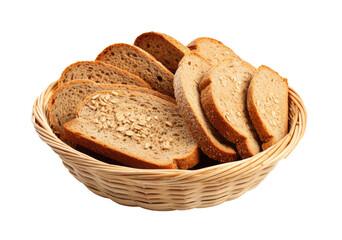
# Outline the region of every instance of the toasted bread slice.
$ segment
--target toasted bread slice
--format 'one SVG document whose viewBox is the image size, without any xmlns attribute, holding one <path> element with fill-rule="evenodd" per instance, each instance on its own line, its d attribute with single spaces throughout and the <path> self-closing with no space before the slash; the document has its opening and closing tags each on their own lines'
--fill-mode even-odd
<svg viewBox="0 0 342 240">
<path fill-rule="evenodd" d="M 228 58 L 232 57 L 241 60 L 241 58 L 232 50 L 221 42 L 215 39 L 206 37 L 201 37 L 194 40 L 190 43 L 188 44 L 188 48 L 192 50 L 192 52 L 196 53 L 205 59 L 213 65 L 214 65 L 228 57 Z"/>
<path fill-rule="evenodd" d="M 210 63 L 195 53 L 191 53 L 184 56 L 180 63 L 175 75 L 174 83 L 175 95 L 178 107 L 181 114 L 184 118 L 197 142 L 204 153 L 212 159 L 222 162 L 227 162 L 237 160 L 239 157 L 237 153 L 230 143 L 220 135 L 218 131 L 211 125 L 204 112 L 201 105 L 200 93 L 198 88 L 199 83 L 202 78 L 211 67 Z"/>
<path fill-rule="evenodd" d="M 49 117 L 53 130 L 57 133 L 62 133 L 64 123 L 68 122 L 76 117 L 76 112 L 79 105 L 87 96 L 95 92 L 105 90 L 129 90 L 134 91 L 145 92 L 150 94 L 175 103 L 174 99 L 170 97 L 149 89 L 131 85 L 115 84 L 97 84 L 89 80 L 73 80 L 59 87 L 54 93 L 50 99 L 49 104 Z"/>
<path fill-rule="evenodd" d="M 252 156 L 260 152 L 260 148 L 258 136 L 249 118 L 247 107 L 247 91 L 256 69 L 250 65 L 232 58 L 229 58 L 219 63 L 211 69 L 201 81 L 199 85 L 199 88 L 201 92 L 201 103 L 207 117 L 216 129 L 229 141 L 236 145 L 239 155 L 244 159 Z"/>
<path fill-rule="evenodd" d="M 134 43 L 137 46 L 149 53 L 153 56 L 167 68 L 173 73 L 175 73 L 178 67 L 178 65 L 183 56 L 191 50 L 172 37 L 162 33 L 154 32 L 146 32 L 137 37 Z"/>
<path fill-rule="evenodd" d="M 263 142 L 262 147 L 264 150 L 273 145 L 283 138 L 288 132 L 288 84 L 287 79 L 280 76 L 279 74 L 268 67 L 261 65 L 258 69 L 251 82 L 248 90 L 247 103 L 249 114 L 255 128 L 262 142 Z"/>
<path fill-rule="evenodd" d="M 153 89 L 162 93 L 169 96 L 174 96 L 173 87 L 173 74 L 164 66 L 159 62 L 151 55 L 145 51 L 135 46 L 130 45 L 121 43 L 111 45 L 106 48 L 97 56 L 96 60 L 115 66 L 133 74 L 136 75 L 146 81 Z"/>
<path fill-rule="evenodd" d="M 67 67 L 63 72 L 58 82 L 58 86 L 64 84 L 73 80 L 83 79 L 90 80 L 96 83 L 107 84 L 122 84 L 135 85 L 140 87 L 151 88 L 147 83 L 140 78 L 119 68 L 97 61 L 79 61 Z"/>
<path fill-rule="evenodd" d="M 192 167 L 198 163 L 199 159 L 199 151 L 196 143 L 174 104 L 146 93 L 130 91 L 116 90 L 118 91 L 101 91 L 87 97 L 81 104 L 77 112 L 77 118 L 65 124 L 65 138 L 73 142 L 117 161 L 125 165 L 138 168 L 156 168 L 187 169 Z"/>
</svg>

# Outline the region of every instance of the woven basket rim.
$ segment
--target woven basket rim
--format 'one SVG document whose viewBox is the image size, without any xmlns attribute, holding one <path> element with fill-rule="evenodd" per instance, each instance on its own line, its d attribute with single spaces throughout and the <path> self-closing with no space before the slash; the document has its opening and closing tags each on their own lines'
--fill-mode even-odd
<svg viewBox="0 0 342 240">
<path fill-rule="evenodd" d="M 84 167 L 90 169 L 98 170 L 120 174 L 140 174 L 144 176 L 162 175 L 166 177 L 179 176 L 189 177 L 189 175 L 218 174 L 218 172 L 235 170 L 237 171 L 245 165 L 255 164 L 255 167 L 262 166 L 273 163 L 287 157 L 297 145 L 303 136 L 305 131 L 307 120 L 307 113 L 303 102 L 299 95 L 291 88 L 289 88 L 289 99 L 293 105 L 289 107 L 289 112 L 293 114 L 290 126 L 289 133 L 279 142 L 266 150 L 261 152 L 254 156 L 249 158 L 233 162 L 223 163 L 198 169 L 191 170 L 175 169 L 142 169 L 105 163 L 75 149 L 65 143 L 54 134 L 50 126 L 47 110 L 47 105 L 53 92 L 57 87 L 57 80 L 48 86 L 39 96 L 35 101 L 33 106 L 31 120 L 39 136 L 56 152 L 61 151 L 65 154 L 66 152 L 70 154 L 70 160 L 74 162 L 72 155 L 76 155 L 83 160 L 72 163 L 77 164 L 80 168 Z"/>
</svg>

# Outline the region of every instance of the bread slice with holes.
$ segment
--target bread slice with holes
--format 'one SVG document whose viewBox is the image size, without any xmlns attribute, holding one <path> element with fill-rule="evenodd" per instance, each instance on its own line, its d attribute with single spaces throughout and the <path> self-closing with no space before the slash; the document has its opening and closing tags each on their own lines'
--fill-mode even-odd
<svg viewBox="0 0 342 240">
<path fill-rule="evenodd" d="M 256 69 L 250 65 L 232 58 L 228 58 L 214 66 L 203 78 L 199 84 L 199 88 L 201 92 L 201 103 L 207 117 L 215 128 L 229 141 L 236 145 L 238 152 L 242 159 L 250 157 L 260 152 L 260 146 L 258 136 L 249 117 L 247 107 L 247 91 Z"/>
<path fill-rule="evenodd" d="M 184 56 L 180 63 L 175 75 L 174 83 L 175 95 L 178 107 L 181 114 L 184 118 L 188 126 L 203 152 L 212 159 L 222 162 L 227 162 L 237 160 L 239 156 L 231 144 L 224 138 L 219 133 L 212 125 L 206 116 L 201 105 L 200 92 L 198 88 L 199 87 L 199 83 L 202 78 L 211 68 L 211 64 L 195 53 L 191 53 Z"/>
<path fill-rule="evenodd" d="M 65 138 L 73 142 L 117 161 L 131 167 L 144 168 L 187 169 L 196 165 L 199 161 L 199 153 L 196 141 L 193 138 L 183 119 L 179 114 L 176 105 L 164 100 L 145 93 L 132 91 L 116 90 L 118 91 L 103 91 L 95 93 L 87 97 L 81 104 L 77 112 L 77 118 L 65 124 Z"/>
<path fill-rule="evenodd" d="M 135 46 L 130 45 L 121 43 L 111 45 L 106 48 L 97 56 L 96 60 L 115 66 L 133 74 L 138 76 L 147 82 L 153 89 L 162 93 L 169 96 L 174 96 L 173 87 L 173 74 L 164 66 L 151 55 L 145 51 Z"/>
<path fill-rule="evenodd" d="M 73 80 L 59 87 L 54 93 L 51 97 L 49 103 L 49 116 L 50 122 L 55 133 L 62 133 L 64 123 L 68 122 L 76 117 L 76 112 L 79 105 L 87 96 L 93 93 L 98 91 L 109 90 L 129 90 L 133 91 L 144 92 L 166 100 L 175 103 L 175 100 L 172 98 L 150 89 L 131 85 L 115 84 L 97 84 L 89 80 Z"/>
<path fill-rule="evenodd" d="M 213 65 L 214 65 L 228 57 L 232 57 L 241 60 L 241 58 L 232 50 L 221 42 L 215 39 L 206 37 L 201 37 L 194 40 L 190 43 L 189 43 L 187 47 L 193 52 L 196 53 L 205 59 Z"/>
<path fill-rule="evenodd" d="M 178 65 L 183 56 L 191 50 L 172 37 L 168 35 L 162 33 L 154 32 L 147 32 L 142 34 L 136 38 L 134 44 L 149 53 L 153 56 L 160 62 L 169 70 L 173 73 L 175 73 L 178 67 Z"/>
<path fill-rule="evenodd" d="M 262 145 L 263 151 L 276 143 L 284 137 L 285 137 L 288 132 L 288 83 L 286 78 L 281 77 L 278 73 L 266 66 L 262 65 L 258 69 L 251 82 L 248 90 L 247 99 L 247 105 L 250 117 L 257 132 L 263 144 Z"/>
<path fill-rule="evenodd" d="M 69 66 L 65 69 L 61 75 L 60 79 L 58 81 L 58 86 L 64 84 L 73 80 L 82 79 L 90 80 L 96 83 L 107 84 L 120 84 L 135 85 L 140 87 L 151 88 L 147 83 L 140 78 L 128 72 L 116 67 L 97 61 L 80 61 L 75 63 L 74 63 Z"/>
</svg>

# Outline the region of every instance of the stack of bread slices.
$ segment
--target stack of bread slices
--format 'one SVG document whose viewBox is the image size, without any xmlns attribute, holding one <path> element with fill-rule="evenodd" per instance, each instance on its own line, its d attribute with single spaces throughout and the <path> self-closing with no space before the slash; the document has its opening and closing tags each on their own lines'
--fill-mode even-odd
<svg viewBox="0 0 342 240">
<path fill-rule="evenodd" d="M 196 39 L 186 46 L 168 35 L 155 32 L 147 32 L 137 37 L 133 45 L 121 43 L 108 46 L 92 61 L 81 61 L 70 65 L 63 72 L 58 82 L 58 87 L 49 100 L 49 118 L 53 130 L 64 141 L 73 146 L 78 146 L 127 166 L 143 168 L 191 169 L 206 159 L 214 164 L 235 161 L 251 157 L 273 145 L 288 133 L 288 85 L 287 80 L 271 69 L 263 65 L 256 68 L 242 59 L 220 41 L 205 37 Z"/>
</svg>

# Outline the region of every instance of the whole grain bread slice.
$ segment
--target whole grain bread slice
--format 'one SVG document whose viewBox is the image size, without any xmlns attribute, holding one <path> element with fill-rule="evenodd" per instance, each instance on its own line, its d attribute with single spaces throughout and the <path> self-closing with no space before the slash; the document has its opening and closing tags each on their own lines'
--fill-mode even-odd
<svg viewBox="0 0 342 240">
<path fill-rule="evenodd" d="M 214 66 L 203 78 L 199 84 L 199 88 L 201 92 L 201 103 L 207 117 L 216 129 L 229 141 L 235 144 L 241 158 L 248 158 L 260 152 L 260 148 L 258 136 L 249 118 L 247 107 L 247 91 L 256 69 L 250 65 L 232 58 L 228 58 Z"/>
<path fill-rule="evenodd" d="M 183 56 L 190 51 L 187 47 L 172 37 L 168 35 L 162 33 L 154 32 L 147 32 L 142 34 L 136 38 L 134 44 L 149 53 L 153 56 L 167 68 L 173 73 L 175 73 L 178 67 L 178 65 Z"/>
<path fill-rule="evenodd" d="M 140 92 L 118 90 L 116 91 L 103 91 L 95 93 L 87 97 L 81 104 L 77 112 L 77 118 L 65 124 L 65 138 L 73 142 L 131 167 L 142 168 L 160 168 L 187 169 L 192 167 L 198 163 L 199 159 L 199 155 L 198 146 L 187 127 L 183 119 L 179 114 L 176 105 L 162 99 Z"/>
<path fill-rule="evenodd" d="M 173 74 L 164 66 L 151 55 L 145 51 L 135 46 L 130 45 L 121 43 L 111 45 L 106 48 L 97 56 L 96 60 L 115 66 L 133 74 L 138 76 L 147 82 L 153 89 L 162 93 L 169 96 L 174 96 L 173 87 Z"/>
<path fill-rule="evenodd" d="M 147 88 L 151 88 L 147 83 L 140 78 L 126 71 L 116 67 L 97 61 L 81 61 L 74 63 L 69 66 L 65 69 L 61 75 L 60 79 L 58 81 L 58 86 L 64 84 L 73 80 L 81 79 L 85 79 L 90 80 L 96 83 L 107 84 L 123 84 L 134 85 Z"/>
<path fill-rule="evenodd" d="M 194 40 L 186 46 L 193 52 L 198 54 L 202 57 L 208 61 L 213 65 L 215 65 L 219 62 L 227 58 L 232 57 L 241 60 L 241 58 L 232 50 L 221 42 L 215 39 L 206 37 L 201 37 Z"/>
<path fill-rule="evenodd" d="M 261 65 L 258 69 L 251 82 L 248 90 L 247 99 L 247 105 L 250 117 L 257 132 L 263 144 L 262 145 L 263 150 L 264 150 L 273 145 L 283 138 L 288 132 L 288 83 L 286 78 L 281 77 L 278 73 L 266 66 Z"/>
<path fill-rule="evenodd" d="M 51 97 L 49 103 L 49 115 L 50 123 L 55 133 L 62 133 L 64 123 L 68 122 L 76 117 L 76 112 L 79 105 L 87 96 L 95 92 L 105 90 L 127 90 L 143 92 L 153 95 L 171 102 L 175 103 L 174 99 L 168 96 L 162 94 L 153 90 L 132 85 L 114 84 L 97 84 L 89 80 L 73 80 L 59 87 L 54 93 Z"/>
<path fill-rule="evenodd" d="M 201 105 L 200 93 L 198 88 L 199 83 L 202 78 L 211 67 L 210 63 L 195 53 L 191 53 L 184 56 L 180 63 L 175 75 L 174 83 L 175 95 L 178 107 L 181 114 L 184 118 L 194 137 L 198 143 L 201 149 L 206 155 L 215 160 L 222 162 L 227 162 L 237 160 L 239 157 L 235 150 L 229 142 L 220 135 L 218 131 L 214 128 L 206 117 Z"/>
</svg>

